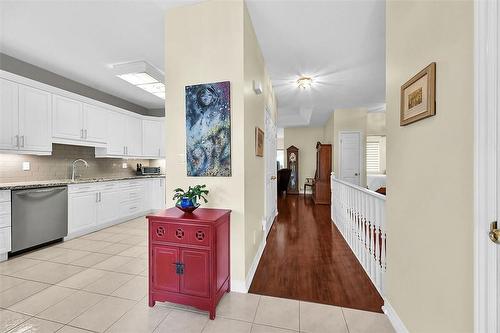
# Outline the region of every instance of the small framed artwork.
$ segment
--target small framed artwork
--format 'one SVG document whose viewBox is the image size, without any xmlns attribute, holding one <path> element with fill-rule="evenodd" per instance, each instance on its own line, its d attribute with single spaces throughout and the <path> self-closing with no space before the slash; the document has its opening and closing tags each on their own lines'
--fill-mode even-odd
<svg viewBox="0 0 500 333">
<path fill-rule="evenodd" d="M 435 101 L 436 91 L 436 63 L 433 62 L 417 74 L 402 86 L 401 89 L 400 125 L 405 126 L 428 117 L 434 116 L 436 113 L 436 105 Z"/>
<path fill-rule="evenodd" d="M 256 156 L 263 157 L 264 155 L 264 131 L 257 127 L 255 129 L 255 152 Z"/>
</svg>

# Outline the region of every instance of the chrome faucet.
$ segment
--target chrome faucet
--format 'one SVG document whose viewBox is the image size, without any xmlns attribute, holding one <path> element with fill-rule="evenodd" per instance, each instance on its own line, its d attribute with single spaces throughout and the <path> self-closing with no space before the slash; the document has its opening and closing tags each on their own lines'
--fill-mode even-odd
<svg viewBox="0 0 500 333">
<path fill-rule="evenodd" d="M 82 159 L 78 159 L 74 161 L 73 160 L 72 167 L 72 176 L 71 181 L 74 182 L 75 180 L 75 171 L 76 165 L 78 162 L 82 162 L 87 169 L 88 167 L 88 162 Z"/>
</svg>

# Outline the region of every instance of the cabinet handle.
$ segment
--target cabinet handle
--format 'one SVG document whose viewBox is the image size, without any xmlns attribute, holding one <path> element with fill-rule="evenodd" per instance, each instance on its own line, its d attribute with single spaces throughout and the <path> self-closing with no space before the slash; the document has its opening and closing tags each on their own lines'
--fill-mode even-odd
<svg viewBox="0 0 500 333">
<path fill-rule="evenodd" d="M 80 132 L 80 138 L 83 139 L 83 129 L 81 129 Z"/>
<path fill-rule="evenodd" d="M 96 202 L 99 202 L 99 192 L 96 192 Z"/>
<path fill-rule="evenodd" d="M 84 132 L 84 138 L 87 139 L 87 129 L 85 129 Z"/>
<path fill-rule="evenodd" d="M 23 134 L 21 137 L 21 142 L 20 147 L 24 147 L 25 145 L 25 137 Z"/>
<path fill-rule="evenodd" d="M 172 264 L 176 266 L 176 274 L 181 275 L 185 274 L 184 273 L 184 264 L 179 262 L 177 262 Z"/>
<path fill-rule="evenodd" d="M 16 145 L 16 147 L 20 148 L 19 147 L 19 135 L 15 135 Z"/>
</svg>

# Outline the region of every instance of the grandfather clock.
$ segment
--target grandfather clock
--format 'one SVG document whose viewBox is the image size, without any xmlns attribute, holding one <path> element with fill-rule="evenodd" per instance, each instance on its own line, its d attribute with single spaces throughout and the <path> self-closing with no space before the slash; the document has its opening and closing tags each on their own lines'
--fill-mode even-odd
<svg viewBox="0 0 500 333">
<path fill-rule="evenodd" d="M 299 172 L 298 174 L 299 166 L 299 161 L 298 148 L 292 145 L 287 150 L 287 168 L 291 170 L 290 178 L 287 190 L 287 194 L 299 194 Z"/>
</svg>

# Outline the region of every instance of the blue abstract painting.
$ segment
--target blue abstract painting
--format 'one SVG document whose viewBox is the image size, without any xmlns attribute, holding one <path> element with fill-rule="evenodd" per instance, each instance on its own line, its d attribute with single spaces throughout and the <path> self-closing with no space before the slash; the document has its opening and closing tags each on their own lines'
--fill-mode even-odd
<svg viewBox="0 0 500 333">
<path fill-rule="evenodd" d="M 230 82 L 226 81 L 214 83 L 186 86 L 185 90 L 186 102 L 186 120 L 187 176 L 204 176 L 227 177 L 231 176 L 231 138 L 230 91 Z"/>
</svg>

